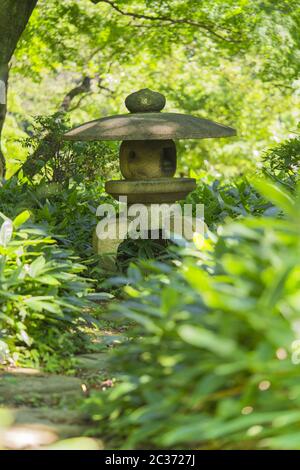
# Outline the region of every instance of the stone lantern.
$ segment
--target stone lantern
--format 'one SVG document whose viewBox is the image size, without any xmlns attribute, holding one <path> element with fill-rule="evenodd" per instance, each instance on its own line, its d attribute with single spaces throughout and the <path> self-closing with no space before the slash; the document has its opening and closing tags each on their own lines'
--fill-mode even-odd
<svg viewBox="0 0 300 470">
<path fill-rule="evenodd" d="M 93 141 L 100 140 L 115 140 L 122 141 L 119 154 L 120 162 L 120 170 L 124 179 L 107 181 L 105 185 L 106 192 L 118 200 L 120 196 L 126 196 L 129 205 L 137 203 L 144 204 L 149 208 L 154 204 L 170 204 L 183 199 L 196 188 L 196 180 L 192 178 L 182 178 L 174 177 L 176 171 L 177 159 L 175 140 L 182 139 L 220 138 L 235 135 L 236 131 L 231 128 L 209 120 L 184 114 L 161 112 L 166 104 L 166 98 L 161 94 L 145 88 L 129 95 L 125 101 L 129 114 L 116 115 L 95 120 L 75 128 L 65 134 L 65 140 Z M 113 239 L 95 240 L 96 250 L 99 254 L 116 256 L 118 246 L 128 234 L 124 232 Z M 161 228 L 160 221 L 157 229 Z"/>
</svg>

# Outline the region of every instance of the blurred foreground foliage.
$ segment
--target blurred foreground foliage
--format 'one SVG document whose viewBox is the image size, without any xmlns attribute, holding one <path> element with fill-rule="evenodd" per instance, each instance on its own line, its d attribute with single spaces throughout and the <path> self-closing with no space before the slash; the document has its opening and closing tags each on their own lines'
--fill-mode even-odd
<svg viewBox="0 0 300 470">
<path fill-rule="evenodd" d="M 124 96 L 146 86 L 166 94 L 168 111 L 184 112 L 237 127 L 237 138 L 229 139 L 178 142 L 179 173 L 197 178 L 198 186 L 187 202 L 204 203 L 207 238 L 195 237 L 195 245 L 182 248 L 127 241 L 119 252 L 120 275 L 109 286 L 120 295 L 110 315 L 117 322 L 127 318 L 136 325 L 127 340 L 113 352 L 111 366 L 117 380 L 113 388 L 93 394 L 85 403 L 85 410 L 95 420 L 97 429 L 119 448 L 299 448 L 300 435 L 299 336 L 299 223 L 300 209 L 298 185 L 300 149 L 297 122 L 299 118 L 299 2 L 295 0 L 251 2 L 243 0 L 210 1 L 86 0 L 40 0 L 20 41 L 10 68 L 8 110 L 2 143 L 8 166 L 7 178 L 0 190 L 0 358 L 3 365 L 38 365 L 51 371 L 71 368 L 71 355 L 86 348 L 84 333 L 86 326 L 96 325 L 97 307 L 89 301 L 95 289 L 100 298 L 110 273 L 104 273 L 90 245 L 97 205 L 108 200 L 102 189 L 104 178 L 117 176 L 114 144 L 63 142 L 62 135 L 70 126 L 124 111 Z"/>
<path fill-rule="evenodd" d="M 136 322 L 137 326 L 127 341 L 115 351 L 112 364 L 118 378 L 118 384 L 102 393 L 96 393 L 86 401 L 85 408 L 116 443 L 123 448 L 238 448 L 299 448 L 300 418 L 299 352 L 300 348 L 299 325 L 299 300 L 300 244 L 299 239 L 300 193 L 294 198 L 272 183 L 260 180 L 255 187 L 279 208 L 285 217 L 251 217 L 224 225 L 217 236 L 209 232 L 207 240 L 195 239 L 196 245 L 186 247 L 180 260 L 174 263 L 150 262 L 139 262 L 129 268 L 127 277 L 117 278 L 115 282 L 123 285 L 128 299 L 114 307 L 115 312 Z"/>
</svg>

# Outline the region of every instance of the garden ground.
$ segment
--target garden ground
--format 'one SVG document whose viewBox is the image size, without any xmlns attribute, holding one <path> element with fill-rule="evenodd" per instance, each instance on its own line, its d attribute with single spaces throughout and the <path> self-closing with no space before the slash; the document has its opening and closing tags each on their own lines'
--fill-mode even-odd
<svg viewBox="0 0 300 470">
<path fill-rule="evenodd" d="M 7 367 L 0 372 L 0 393 L 2 405 L 5 405 L 6 425 L 4 429 L 0 430 L 0 443 L 4 448 L 12 450 L 31 449 L 91 449 L 100 450 L 106 447 L 105 436 L 99 436 L 85 412 L 80 410 L 80 402 L 93 390 L 104 390 L 113 384 L 114 378 L 110 374 L 107 366 L 109 350 L 117 345 L 122 339 L 126 333 L 126 328 L 107 326 L 100 330 L 96 329 L 89 331 L 90 339 L 97 351 L 87 354 L 79 354 L 74 357 L 75 369 L 63 374 L 47 374 L 37 368 Z M 87 432 L 90 437 L 83 437 Z"/>
</svg>

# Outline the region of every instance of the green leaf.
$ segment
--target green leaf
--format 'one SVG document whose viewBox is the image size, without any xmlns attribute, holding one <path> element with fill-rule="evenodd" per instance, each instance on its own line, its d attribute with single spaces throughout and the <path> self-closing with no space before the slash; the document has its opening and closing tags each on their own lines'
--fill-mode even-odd
<svg viewBox="0 0 300 470">
<path fill-rule="evenodd" d="M 13 222 L 14 227 L 17 228 L 21 226 L 23 224 L 29 219 L 31 215 L 29 211 L 27 210 L 25 210 L 16 217 Z"/>
<path fill-rule="evenodd" d="M 228 338 L 223 337 L 203 328 L 198 327 L 190 325 L 183 325 L 178 328 L 178 333 L 181 338 L 188 343 L 194 346 L 206 349 L 220 356 L 224 357 L 231 356 L 235 352 L 236 348 L 234 341 Z"/>
<path fill-rule="evenodd" d="M 27 330 L 22 329 L 17 336 L 23 341 L 24 341 L 27 346 L 31 346 L 32 342 L 32 339 L 29 337 L 27 332 L 25 331 Z"/>
<path fill-rule="evenodd" d="M 31 263 L 29 270 L 29 275 L 34 278 L 38 276 L 43 270 L 46 264 L 46 261 L 44 257 L 42 256 L 40 256 Z"/>
<path fill-rule="evenodd" d="M 281 436 L 277 436 L 265 439 L 264 439 L 260 442 L 261 447 L 267 447 L 270 449 L 279 450 L 283 449 L 288 450 L 300 450 L 300 432 L 291 432 L 289 433 L 284 434 Z"/>
<path fill-rule="evenodd" d="M 37 312 L 47 311 L 56 314 L 60 314 L 61 310 L 60 306 L 52 302 L 47 301 L 37 297 L 30 297 L 32 298 L 24 299 L 24 302 L 28 307 Z"/>
<path fill-rule="evenodd" d="M 85 437 L 79 437 L 75 438 L 71 438 L 63 440 L 58 441 L 53 444 L 49 445 L 43 448 L 50 450 L 98 450 L 103 446 L 101 445 L 98 439 L 97 441 L 91 438 Z"/>
<path fill-rule="evenodd" d="M 50 275 L 44 274 L 46 275 L 43 275 L 39 276 L 36 280 L 41 283 L 46 285 L 57 286 L 61 285 L 61 282 L 57 279 L 54 277 Z"/>
<path fill-rule="evenodd" d="M 270 422 L 281 414 L 280 412 L 268 412 L 262 413 L 252 414 L 248 416 L 241 416 L 235 419 L 232 419 L 228 421 L 222 421 L 219 419 L 201 419 L 201 415 L 198 421 L 178 427 L 175 429 L 167 433 L 162 439 L 162 444 L 168 446 L 183 442 L 208 441 L 206 440 L 225 438 L 229 435 L 238 432 L 245 432 L 249 427 L 262 424 L 268 423 Z"/>
<path fill-rule="evenodd" d="M 295 217 L 295 202 L 290 193 L 289 193 L 280 186 L 265 180 L 257 180 L 252 183 L 258 191 L 269 201 L 273 202 L 277 206 L 283 210 L 284 212 L 292 217 Z"/>
</svg>

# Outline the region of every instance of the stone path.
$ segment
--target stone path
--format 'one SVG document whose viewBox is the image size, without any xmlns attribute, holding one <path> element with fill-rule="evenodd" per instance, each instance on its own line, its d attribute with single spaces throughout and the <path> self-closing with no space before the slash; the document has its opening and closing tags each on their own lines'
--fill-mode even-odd
<svg viewBox="0 0 300 470">
<path fill-rule="evenodd" d="M 80 410 L 80 403 L 83 397 L 89 392 L 90 382 L 97 378 L 97 389 L 101 388 L 101 379 L 105 385 L 109 377 L 107 367 L 109 348 L 120 341 L 121 335 L 99 333 L 100 352 L 81 355 L 77 357 L 77 377 L 51 374 L 52 375 L 43 374 L 38 369 L 14 368 L 8 368 L 0 373 L 0 449 L 103 449 L 104 445 L 101 439 L 84 437 L 85 432 L 92 427 L 88 419 Z"/>
<path fill-rule="evenodd" d="M 0 390 L 0 403 L 20 405 L 27 403 L 37 407 L 39 403 L 46 404 L 56 404 L 61 401 L 68 403 L 74 400 L 82 395 L 82 386 L 80 378 L 56 375 L 48 376 L 36 373 L 24 373 L 21 369 L 17 369 L 1 373 Z"/>
</svg>

